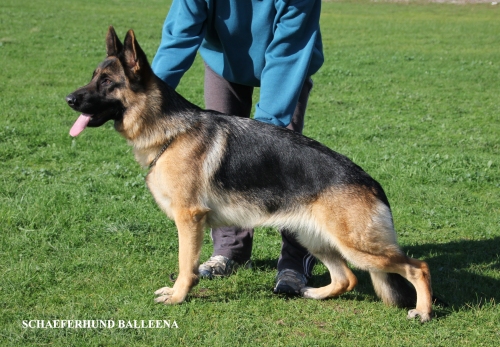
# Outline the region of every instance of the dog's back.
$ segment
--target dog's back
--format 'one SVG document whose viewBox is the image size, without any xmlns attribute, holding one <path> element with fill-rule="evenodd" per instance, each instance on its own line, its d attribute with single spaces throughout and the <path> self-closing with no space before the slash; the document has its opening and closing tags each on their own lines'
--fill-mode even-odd
<svg viewBox="0 0 500 347">
<path fill-rule="evenodd" d="M 192 116 L 198 119 L 195 126 L 196 137 L 203 136 L 207 154 L 205 160 L 212 163 L 204 166 L 203 173 L 214 189 L 214 194 L 225 195 L 230 194 L 237 195 L 241 205 L 247 203 L 260 206 L 263 213 L 271 214 L 295 210 L 298 205 L 311 203 L 317 200 L 320 194 L 331 187 L 337 187 L 361 186 L 370 191 L 385 204 L 390 205 L 381 186 L 360 168 L 346 157 L 329 149 L 316 141 L 286 129 L 243 118 L 224 115 L 208 111 L 205 111 Z"/>
<path fill-rule="evenodd" d="M 272 213 L 275 199 L 282 199 L 291 204 L 299 198 L 312 200 L 316 199 L 318 194 L 330 186 L 339 186 L 360 185 L 372 190 L 385 203 L 389 205 L 382 187 L 359 167 L 346 157 L 333 151 L 316 141 L 286 129 L 238 117 L 219 116 L 216 121 L 219 126 L 227 129 L 224 153 L 221 164 L 214 176 L 215 183 L 232 190 L 244 190 L 250 187 L 258 192 L 262 192 L 262 202 Z"/>
</svg>

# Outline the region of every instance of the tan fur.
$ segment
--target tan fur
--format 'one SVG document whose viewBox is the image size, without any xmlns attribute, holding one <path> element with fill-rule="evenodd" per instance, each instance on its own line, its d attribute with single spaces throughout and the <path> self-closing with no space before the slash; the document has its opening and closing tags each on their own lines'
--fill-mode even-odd
<svg viewBox="0 0 500 347">
<path fill-rule="evenodd" d="M 432 293 L 430 281 L 430 273 L 425 262 L 410 258 L 403 254 L 397 245 L 389 208 L 376 199 L 373 195 L 356 187 L 351 187 L 346 189 L 334 190 L 326 194 L 314 204 L 315 217 L 320 219 L 319 225 L 328 233 L 330 243 L 350 262 L 359 268 L 370 271 L 373 277 L 379 273 L 397 273 L 407 279 L 415 288 L 417 292 L 417 308 L 409 312 L 409 316 L 413 317 L 419 315 L 422 321 L 430 320 Z M 321 250 L 316 253 L 309 248 L 332 272 L 339 273 L 343 262 L 338 259 L 334 265 L 337 271 L 330 269 L 328 263 L 332 263 L 335 258 L 324 254 Z M 383 298 L 389 298 L 389 294 L 376 287 L 377 293 Z M 340 291 L 347 287 L 349 272 L 345 269 L 344 284 Z M 339 287 L 333 287 L 333 273 L 330 288 L 332 295 L 338 295 L 335 291 Z M 315 293 L 315 290 L 309 291 Z"/>
<path fill-rule="evenodd" d="M 164 287 L 156 291 L 156 301 L 168 304 L 181 303 L 198 280 L 198 268 L 204 228 L 211 226 L 236 225 L 243 227 L 268 226 L 288 229 L 295 233 L 300 243 L 325 264 L 331 275 L 331 284 L 320 288 L 305 288 L 302 294 L 307 298 L 322 299 L 339 295 L 354 288 L 357 283 L 357 278 L 348 267 L 347 262 L 370 272 L 376 291 L 386 303 L 392 304 L 390 289 L 385 280 L 386 273 L 395 273 L 404 277 L 415 287 L 417 294 L 417 307 L 409 312 L 409 317 L 420 316 L 422 322 L 429 320 L 432 313 L 430 275 L 427 263 L 406 257 L 398 246 L 389 207 L 375 196 L 376 192 L 362 185 L 350 186 L 332 186 L 322 191 L 312 202 L 305 197 L 288 210 L 281 209 L 271 214 L 253 200 L 251 194 L 224 191 L 212 185 L 211 179 L 219 167 L 226 148 L 227 135 L 222 127 L 209 138 L 200 135 L 194 128 L 180 117 L 174 118 L 162 114 L 162 98 L 161 91 L 152 75 L 141 75 L 145 89 L 141 92 L 135 92 L 129 88 L 117 95 L 127 110 L 123 116 L 123 120 L 115 122 L 115 128 L 133 146 L 135 158 L 142 166 L 147 167 L 161 154 L 146 178 L 147 185 L 161 209 L 174 220 L 178 229 L 179 245 L 179 274 L 173 288 Z M 141 65 L 133 32 L 128 31 L 124 52 L 127 66 L 132 73 L 141 73 Z M 107 37 L 108 55 L 115 53 L 121 47 L 111 27 Z M 167 151 L 161 153 L 160 149 L 168 142 L 169 146 Z"/>
<path fill-rule="evenodd" d="M 207 148 L 195 137 L 185 134 L 176 137 L 175 141 L 150 172 L 147 178 L 148 186 L 162 210 L 177 223 L 179 237 L 179 277 L 173 289 L 166 287 L 158 291 L 157 302 L 174 303 L 182 301 L 190 290 L 197 282 L 197 270 L 203 229 L 208 226 L 234 224 L 245 226 L 264 226 L 285 227 L 296 231 L 299 241 L 327 267 L 331 276 L 331 284 L 320 288 L 305 288 L 303 294 L 306 298 L 321 299 L 340 295 L 353 289 L 357 283 L 356 277 L 348 267 L 346 261 L 375 274 L 379 272 L 395 272 L 408 279 L 417 289 L 417 308 L 409 312 L 409 316 L 419 315 L 424 321 L 430 319 L 431 303 L 430 275 L 426 263 L 406 257 L 398 247 L 389 209 L 370 192 L 358 187 L 331 188 L 313 203 L 298 206 L 294 211 L 269 215 L 257 206 L 245 203 L 245 198 L 236 194 L 228 195 L 222 200 L 216 195 L 209 183 L 209 178 L 217 166 L 218 156 L 223 154 L 224 140 L 216 141 L 216 147 Z M 145 163 L 152 158 L 158 149 L 154 146 L 148 153 Z M 376 288 L 377 293 L 383 298 L 387 296 L 381 288 Z"/>
</svg>

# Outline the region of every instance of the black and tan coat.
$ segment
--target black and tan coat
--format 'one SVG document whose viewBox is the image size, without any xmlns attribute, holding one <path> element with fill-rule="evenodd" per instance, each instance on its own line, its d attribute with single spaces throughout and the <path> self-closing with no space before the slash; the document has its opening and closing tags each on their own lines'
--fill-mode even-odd
<svg viewBox="0 0 500 347">
<path fill-rule="evenodd" d="M 421 321 L 431 320 L 432 296 L 429 268 L 426 263 L 406 256 L 397 244 L 389 202 L 381 186 L 352 161 L 315 141 L 291 131 L 248 119 L 233 117 L 202 109 L 188 102 L 154 75 L 132 31 L 128 31 L 123 46 L 111 26 L 107 36 L 107 57 L 97 68 L 90 83 L 69 95 L 66 100 L 72 108 L 88 115 L 88 126 L 99 126 L 112 119 L 116 129 L 133 146 L 136 159 L 142 166 L 148 167 L 147 184 L 160 208 L 177 224 L 179 240 L 179 275 L 173 287 L 165 287 L 156 291 L 156 301 L 168 304 L 181 303 L 198 280 L 198 268 L 204 228 L 231 224 L 242 227 L 267 226 L 285 228 L 295 232 L 300 243 L 325 264 L 331 274 L 331 284 L 320 288 L 306 287 L 302 294 L 306 298 L 321 299 L 337 296 L 354 288 L 358 281 L 346 262 L 370 273 L 376 292 L 386 304 L 417 307 L 409 311 L 409 317 L 419 316 Z"/>
</svg>

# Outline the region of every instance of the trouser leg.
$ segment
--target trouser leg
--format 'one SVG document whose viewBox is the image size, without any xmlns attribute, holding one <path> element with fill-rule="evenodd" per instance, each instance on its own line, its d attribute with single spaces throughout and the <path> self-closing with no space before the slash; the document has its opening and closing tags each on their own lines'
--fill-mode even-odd
<svg viewBox="0 0 500 347">
<path fill-rule="evenodd" d="M 282 247 L 277 267 L 279 271 L 286 269 L 291 269 L 305 275 L 309 278 L 312 274 L 313 267 L 316 262 L 315 258 L 304 248 L 288 230 L 280 230 L 282 237 Z M 291 123 L 286 127 L 289 129 L 301 133 L 303 129 L 305 113 L 310 92 L 313 86 L 313 81 L 309 78 L 307 78 L 303 86 Z"/>
<path fill-rule="evenodd" d="M 205 108 L 231 115 L 250 118 L 252 102 L 253 87 L 232 83 L 219 76 L 205 64 L 205 79 L 204 86 Z M 214 246 L 214 248 L 212 256 L 221 255 L 233 260 L 241 264 L 245 263 L 250 260 L 253 243 L 253 229 L 240 228 L 236 227 L 213 228 L 211 234 Z"/>
</svg>

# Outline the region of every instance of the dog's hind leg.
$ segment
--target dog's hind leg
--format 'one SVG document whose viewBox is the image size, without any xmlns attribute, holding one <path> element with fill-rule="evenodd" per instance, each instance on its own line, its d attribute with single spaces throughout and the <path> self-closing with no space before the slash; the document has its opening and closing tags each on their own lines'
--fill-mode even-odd
<svg viewBox="0 0 500 347">
<path fill-rule="evenodd" d="M 332 245 L 332 252 L 339 252 L 344 259 L 358 268 L 369 271 L 377 294 L 386 304 L 400 306 L 414 305 L 416 300 L 416 308 L 409 311 L 408 318 L 419 316 L 422 322 L 430 320 L 432 312 L 432 292 L 430 280 L 430 273 L 426 263 L 406 256 L 401 250 L 397 243 L 390 209 L 388 205 L 376 197 L 372 192 L 361 187 L 348 187 L 342 189 L 332 190 L 318 199 L 312 209 L 315 222 L 318 228 L 324 236 L 326 250 L 326 244 Z M 310 243 L 313 247 L 308 249 L 314 253 L 314 244 Z M 414 289 L 409 286 L 405 279 L 413 285 Z"/>
<path fill-rule="evenodd" d="M 427 263 L 402 255 L 391 257 L 381 257 L 377 263 L 381 265 L 378 268 L 369 270 L 373 285 L 376 293 L 386 304 L 401 307 L 409 307 L 416 304 L 416 308 L 408 311 L 408 318 L 420 317 L 421 322 L 429 321 L 431 319 L 432 307 L 432 294 L 430 272 Z M 409 286 L 408 282 L 412 283 Z"/>
<path fill-rule="evenodd" d="M 206 211 L 202 209 L 182 209 L 175 212 L 175 222 L 178 229 L 179 243 L 179 274 L 173 287 L 163 287 L 155 292 L 156 297 L 155 301 L 159 303 L 170 304 L 177 304 L 183 302 L 191 289 L 197 284 L 199 279 L 198 274 L 199 259 L 203 237 L 203 230 L 206 218 Z"/>
<path fill-rule="evenodd" d="M 362 251 L 349 249 L 349 251 L 352 263 L 369 271 L 371 276 L 374 287 L 377 294 L 386 304 L 401 307 L 407 307 L 415 304 L 415 293 L 416 295 L 416 308 L 408 311 L 408 318 L 420 317 L 420 322 L 425 322 L 431 320 L 432 308 L 432 294 L 430 272 L 428 266 L 425 262 L 408 257 L 400 251 L 393 252 L 392 250 L 388 249 L 381 254 L 373 254 Z M 405 279 L 413 285 L 414 289 L 405 281 Z M 368 261 L 369 265 L 365 265 Z"/>
<path fill-rule="evenodd" d="M 410 258 L 403 253 L 397 244 L 389 206 L 377 200 L 365 214 L 362 208 L 357 208 L 358 215 L 343 219 L 343 224 L 348 226 L 343 233 L 336 233 L 335 244 L 340 253 L 351 263 L 357 267 L 369 271 L 377 294 L 386 304 L 402 307 L 415 304 L 415 292 L 416 294 L 416 308 L 408 312 L 408 318 L 420 317 L 421 322 L 430 321 L 432 312 L 432 292 L 429 267 L 425 262 Z M 413 290 L 404 279 L 408 281 L 414 286 Z"/>
<path fill-rule="evenodd" d="M 348 291 L 350 291 L 357 285 L 357 278 L 348 267 L 345 261 L 340 254 L 333 250 L 329 253 L 314 253 L 315 257 L 321 261 L 328 269 L 331 277 L 331 284 L 318 288 L 307 287 L 303 289 L 302 294 L 305 298 L 322 299 L 338 296 Z"/>
</svg>

